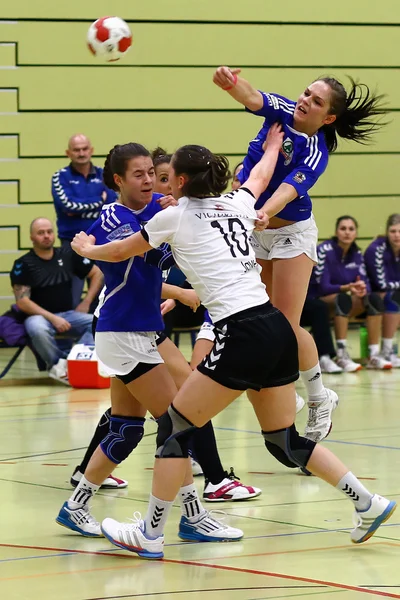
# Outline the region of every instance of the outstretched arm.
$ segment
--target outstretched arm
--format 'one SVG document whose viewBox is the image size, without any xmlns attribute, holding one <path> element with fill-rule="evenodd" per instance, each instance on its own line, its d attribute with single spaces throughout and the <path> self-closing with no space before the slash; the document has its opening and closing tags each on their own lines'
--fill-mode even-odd
<svg viewBox="0 0 400 600">
<path fill-rule="evenodd" d="M 108 262 L 121 262 L 131 257 L 144 254 L 146 252 L 153 249 L 151 245 L 146 241 L 141 232 L 138 232 L 122 240 L 118 240 L 102 245 L 95 245 L 95 237 L 92 235 L 88 236 L 85 232 L 81 232 L 76 234 L 71 244 L 72 249 L 78 254 L 92 260 Z"/>
<path fill-rule="evenodd" d="M 259 111 L 263 106 L 263 98 L 261 93 L 256 89 L 245 79 L 237 76 L 242 69 L 232 69 L 226 66 L 221 66 L 214 72 L 213 81 L 217 86 L 226 91 L 237 101 L 252 111 Z"/>
</svg>

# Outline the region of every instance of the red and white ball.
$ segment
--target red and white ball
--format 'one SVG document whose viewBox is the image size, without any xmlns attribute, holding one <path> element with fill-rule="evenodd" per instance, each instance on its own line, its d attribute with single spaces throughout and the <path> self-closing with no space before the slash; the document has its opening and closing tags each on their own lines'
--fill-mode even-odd
<svg viewBox="0 0 400 600">
<path fill-rule="evenodd" d="M 128 25 L 124 20 L 118 17 L 102 17 L 91 24 L 88 31 L 87 38 L 88 47 L 94 55 L 108 62 L 116 61 L 125 55 L 131 46 L 132 42 L 132 34 Z"/>
</svg>

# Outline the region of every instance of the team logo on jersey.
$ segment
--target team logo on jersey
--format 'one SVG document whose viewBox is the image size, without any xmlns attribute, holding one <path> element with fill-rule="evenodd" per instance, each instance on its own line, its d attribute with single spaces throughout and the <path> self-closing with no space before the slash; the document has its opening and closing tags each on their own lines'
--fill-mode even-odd
<svg viewBox="0 0 400 600">
<path fill-rule="evenodd" d="M 293 177 L 293 180 L 298 183 L 300 184 L 304 182 L 306 180 L 306 176 L 301 172 L 297 172 Z"/>
<path fill-rule="evenodd" d="M 128 223 L 119 227 L 113 231 L 108 235 L 107 236 L 107 240 L 111 241 L 117 239 L 127 237 L 133 234 L 134 233 L 130 224 Z"/>
<path fill-rule="evenodd" d="M 293 141 L 288 137 L 283 141 L 282 146 L 280 152 L 282 153 L 285 159 L 284 165 L 287 166 L 291 161 L 293 157 L 294 147 Z"/>
<path fill-rule="evenodd" d="M 85 265 L 90 264 L 91 261 L 89 260 L 91 259 L 85 258 L 84 257 L 82 263 Z"/>
</svg>

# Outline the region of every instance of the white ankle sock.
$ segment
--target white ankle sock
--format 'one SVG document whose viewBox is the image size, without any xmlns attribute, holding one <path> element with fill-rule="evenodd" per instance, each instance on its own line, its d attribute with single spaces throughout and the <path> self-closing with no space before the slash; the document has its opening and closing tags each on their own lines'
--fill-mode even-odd
<svg viewBox="0 0 400 600">
<path fill-rule="evenodd" d="M 179 492 L 179 499 L 183 516 L 187 517 L 189 521 L 197 521 L 206 511 L 202 505 L 197 492 L 196 486 L 192 482 L 192 484 L 182 487 Z"/>
<path fill-rule="evenodd" d="M 172 501 L 165 501 L 157 498 L 150 494 L 148 509 L 144 520 L 145 524 L 145 532 L 148 537 L 153 539 L 163 535 L 163 533 L 168 516 L 173 503 Z"/>
<path fill-rule="evenodd" d="M 325 388 L 323 387 L 321 371 L 319 361 L 316 366 L 306 371 L 300 371 L 301 377 L 305 385 L 309 397 L 314 397 L 323 396 Z"/>
<path fill-rule="evenodd" d="M 361 511 L 369 509 L 373 495 L 369 492 L 353 474 L 349 471 L 339 482 L 335 487 L 352 500 L 357 510 Z"/>
<path fill-rule="evenodd" d="M 336 341 L 338 354 L 342 351 L 346 349 L 347 344 L 347 340 L 345 339 L 337 339 Z"/>
<path fill-rule="evenodd" d="M 68 507 L 71 509 L 75 509 L 80 508 L 88 503 L 91 498 L 93 497 L 100 487 L 100 485 L 93 484 L 86 479 L 83 474 L 81 480 L 68 501 Z"/>
<path fill-rule="evenodd" d="M 391 354 L 393 350 L 393 338 L 389 339 L 390 338 L 382 338 L 382 349 L 384 354 Z"/>
<path fill-rule="evenodd" d="M 368 346 L 369 351 L 369 355 L 370 357 L 375 356 L 379 354 L 379 344 L 372 344 Z"/>
</svg>

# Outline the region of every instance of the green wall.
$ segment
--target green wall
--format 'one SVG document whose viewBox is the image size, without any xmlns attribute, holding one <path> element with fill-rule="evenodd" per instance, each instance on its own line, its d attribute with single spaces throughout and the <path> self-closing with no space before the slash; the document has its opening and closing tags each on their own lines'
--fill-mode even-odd
<svg viewBox="0 0 400 600">
<path fill-rule="evenodd" d="M 29 246 L 28 224 L 37 215 L 54 216 L 50 191 L 51 173 L 67 163 L 64 153 L 67 140 L 73 133 L 84 132 L 92 139 L 98 165 L 113 144 L 136 140 L 151 148 L 159 144 L 171 151 L 184 143 L 200 143 L 227 155 L 233 164 L 241 158 L 261 123 L 260 119 L 244 113 L 232 99 L 214 86 L 211 80 L 214 68 L 221 64 L 241 67 L 243 75 L 257 87 L 296 98 L 306 85 L 321 74 L 331 74 L 344 80 L 347 74 L 388 95 L 391 124 L 378 134 L 372 147 L 342 142 L 326 172 L 313 190 L 314 210 L 322 238 L 331 235 L 335 217 L 347 212 L 359 218 L 362 246 L 383 230 L 387 214 L 400 211 L 399 193 L 400 147 L 400 1 L 390 0 L 374 3 L 357 0 L 329 4 L 313 1 L 305 4 L 292 0 L 281 3 L 259 0 L 234 3 L 230 0 L 154 0 L 149 4 L 113 0 L 112 11 L 130 22 L 134 39 L 133 49 L 121 62 L 108 65 L 96 62 L 86 49 L 85 38 L 90 21 L 110 12 L 110 2 L 105 0 L 61 3 L 48 0 L 23 0 L 2 8 L 0 30 L 0 312 L 10 304 L 11 294 L 8 273 L 14 260 Z"/>
</svg>

